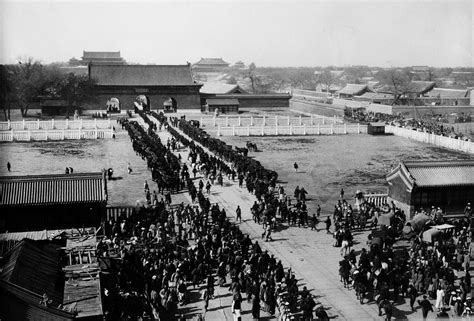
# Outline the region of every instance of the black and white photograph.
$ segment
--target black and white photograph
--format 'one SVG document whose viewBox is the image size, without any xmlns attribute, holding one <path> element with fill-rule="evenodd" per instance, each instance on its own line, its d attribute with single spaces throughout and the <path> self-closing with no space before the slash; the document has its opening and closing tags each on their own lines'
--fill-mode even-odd
<svg viewBox="0 0 474 321">
<path fill-rule="evenodd" d="M 111 321 L 202 321 L 473 320 L 474 230 L 474 0 L 145 0 L 0 0 L 0 321 L 45 320 Z"/>
</svg>

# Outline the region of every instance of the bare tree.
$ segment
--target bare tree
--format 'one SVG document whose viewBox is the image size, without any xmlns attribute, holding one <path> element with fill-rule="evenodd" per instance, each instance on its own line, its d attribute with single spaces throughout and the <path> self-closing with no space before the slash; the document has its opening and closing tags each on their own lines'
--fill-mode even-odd
<svg viewBox="0 0 474 321">
<path fill-rule="evenodd" d="M 13 92 L 12 83 L 10 78 L 8 69 L 4 65 L 0 65 L 0 104 L 2 109 L 3 109 L 5 120 L 9 120 L 10 118 L 10 112 L 11 106 L 10 102 L 12 93 Z"/>
<path fill-rule="evenodd" d="M 328 70 L 326 69 L 317 77 L 316 82 L 325 86 L 327 92 L 329 92 L 332 85 L 334 85 L 336 81 L 336 79 L 332 73 Z"/>
<path fill-rule="evenodd" d="M 402 96 L 406 95 L 409 92 L 411 80 L 409 72 L 403 70 L 389 69 L 390 70 L 379 71 L 377 74 L 377 78 L 381 83 L 387 87 L 387 91 L 393 94 L 394 98 L 393 105 L 397 104 Z"/>
<path fill-rule="evenodd" d="M 256 93 L 256 89 L 255 87 L 257 78 L 258 78 L 256 74 L 256 67 L 255 63 L 252 62 L 249 66 L 244 77 L 245 78 L 249 78 L 251 83 L 253 93 Z"/>
</svg>

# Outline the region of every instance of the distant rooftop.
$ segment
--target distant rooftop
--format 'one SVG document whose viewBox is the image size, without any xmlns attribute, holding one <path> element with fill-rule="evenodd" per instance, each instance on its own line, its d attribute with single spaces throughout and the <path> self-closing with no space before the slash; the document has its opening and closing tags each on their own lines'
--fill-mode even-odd
<svg viewBox="0 0 474 321">
<path fill-rule="evenodd" d="M 209 66 L 213 66 L 228 67 L 230 64 L 226 62 L 221 58 L 201 58 L 199 61 L 194 64 L 194 66 L 200 66 L 204 67 Z"/>
<path fill-rule="evenodd" d="M 120 51 L 115 52 L 95 51 L 83 51 L 83 55 L 82 58 L 85 59 L 122 59 L 120 52 Z"/>
</svg>

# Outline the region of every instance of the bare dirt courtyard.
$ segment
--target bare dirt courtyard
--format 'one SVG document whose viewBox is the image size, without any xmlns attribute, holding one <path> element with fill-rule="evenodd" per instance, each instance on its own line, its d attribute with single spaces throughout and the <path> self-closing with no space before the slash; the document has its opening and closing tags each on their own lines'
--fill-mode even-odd
<svg viewBox="0 0 474 321">
<path fill-rule="evenodd" d="M 374 136 L 363 134 L 358 135 L 345 135 L 298 137 L 287 136 L 275 137 L 220 137 L 220 139 L 233 146 L 244 147 L 247 141 L 251 141 L 257 144 L 259 151 L 248 154 L 261 162 L 264 167 L 278 172 L 280 181 L 285 184 L 287 193 L 291 195 L 296 186 L 303 187 L 308 191 L 309 200 L 308 205 L 310 209 L 314 209 L 317 203 L 321 205 L 323 213 L 332 210 L 343 187 L 348 198 L 357 191 L 386 193 L 387 188 L 385 175 L 402 160 L 455 159 L 470 159 L 470 155 L 438 148 L 425 144 L 395 136 Z M 299 167 L 298 172 L 294 172 L 293 165 L 296 161 Z"/>
</svg>

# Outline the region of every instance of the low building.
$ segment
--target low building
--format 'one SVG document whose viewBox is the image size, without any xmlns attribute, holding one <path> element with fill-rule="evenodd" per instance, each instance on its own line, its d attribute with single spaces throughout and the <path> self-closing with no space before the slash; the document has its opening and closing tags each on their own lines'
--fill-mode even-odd
<svg viewBox="0 0 474 321">
<path fill-rule="evenodd" d="M 96 102 L 85 105 L 85 109 L 97 109 L 97 105 L 102 109 L 112 97 L 117 99 L 122 109 L 134 109 L 138 103 L 146 110 L 154 109 L 162 110 L 169 107 L 169 100 L 174 101 L 174 110 L 185 109 L 200 109 L 200 101 L 199 90 L 202 85 L 194 82 L 190 65 L 97 65 L 91 64 L 89 67 L 89 76 L 95 83 L 94 89 Z"/>
<path fill-rule="evenodd" d="M 73 173 L 75 174 L 55 175 L 21 176 L 12 176 L 0 177 L 0 188 L 1 192 L 0 205 L 0 231 L 21 231 L 51 229 L 68 228 L 75 226 L 99 226 L 106 214 L 107 192 L 105 173 Z"/>
<path fill-rule="evenodd" d="M 205 82 L 201 88 L 200 89 L 200 94 L 208 94 L 212 95 L 227 94 L 248 94 L 248 92 L 241 88 L 239 85 L 235 84 L 228 84 L 216 82 Z"/>
<path fill-rule="evenodd" d="M 364 94 L 365 92 L 369 91 L 368 86 L 369 85 L 363 84 L 348 84 L 338 92 L 340 98 L 351 98 L 355 96 L 360 96 Z"/>
<path fill-rule="evenodd" d="M 462 213 L 467 203 L 473 201 L 474 197 L 474 160 L 464 160 L 460 161 L 410 161 L 402 162 L 386 176 L 389 187 L 388 198 L 394 201 L 397 206 L 404 210 L 406 215 L 411 218 L 415 212 L 421 209 L 431 209 L 432 206 L 439 207 L 448 214 L 457 214 Z"/>
<path fill-rule="evenodd" d="M 239 100 L 237 99 L 221 98 L 210 98 L 206 100 L 206 103 L 204 107 L 204 111 L 210 113 L 214 113 L 217 108 L 220 114 L 221 113 L 225 114 L 232 113 L 238 113 L 239 109 Z"/>
<path fill-rule="evenodd" d="M 384 135 L 385 133 L 385 123 L 379 122 L 371 122 L 373 123 L 369 123 L 367 127 L 367 133 L 371 135 Z"/>
<path fill-rule="evenodd" d="M 83 55 L 81 59 L 80 63 L 84 65 L 93 64 L 119 64 L 117 65 L 125 64 L 125 60 L 121 56 L 120 51 L 115 52 L 83 51 Z"/>
<path fill-rule="evenodd" d="M 201 58 L 199 61 L 192 65 L 193 71 L 198 72 L 219 72 L 224 71 L 229 68 L 230 64 L 226 62 L 221 58 Z"/>
<path fill-rule="evenodd" d="M 72 108 L 68 105 L 67 101 L 59 97 L 48 97 L 42 96 L 38 98 L 41 110 L 41 114 L 45 116 L 65 116 L 69 114 L 74 112 L 75 103 Z"/>
<path fill-rule="evenodd" d="M 365 101 L 373 103 L 380 104 L 390 105 L 394 102 L 394 98 L 393 94 L 383 93 L 369 92 L 365 92 L 365 93 L 359 96 L 355 96 L 354 95 L 353 100 L 360 101 Z"/>
<path fill-rule="evenodd" d="M 96 252 L 96 228 L 81 228 L 64 230 L 45 239 L 32 240 L 28 238 L 24 238 L 17 242 L 0 260 L 0 300 L 2 307 L 0 311 L 0 318 L 7 320 L 103 320 L 103 314 L 99 270 Z M 41 235 L 40 230 L 35 233 Z"/>
</svg>

